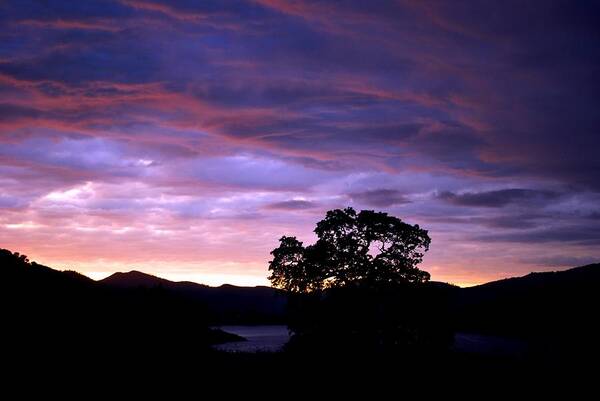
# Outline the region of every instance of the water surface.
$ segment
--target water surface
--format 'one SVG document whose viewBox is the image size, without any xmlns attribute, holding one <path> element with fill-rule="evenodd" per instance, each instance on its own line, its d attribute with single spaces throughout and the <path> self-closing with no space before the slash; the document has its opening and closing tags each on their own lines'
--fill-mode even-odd
<svg viewBox="0 0 600 401">
<path fill-rule="evenodd" d="M 214 348 L 219 350 L 231 352 L 276 352 L 282 350 L 283 346 L 288 342 L 290 337 L 287 326 L 283 325 L 266 325 L 248 326 L 238 325 L 236 326 L 218 326 L 221 330 L 244 337 L 247 341 L 232 342 L 216 345 Z M 455 334 L 453 349 L 458 352 L 462 352 L 489 355 L 494 355 L 517 356 L 522 355 L 526 352 L 527 348 L 526 344 L 522 341 L 503 337 L 459 332 Z"/>
<path fill-rule="evenodd" d="M 276 352 L 281 350 L 288 341 L 290 336 L 286 325 L 261 325 L 259 326 L 220 326 L 218 328 L 226 332 L 238 335 L 245 338 L 247 341 L 232 342 L 216 345 L 214 348 L 219 350 L 231 352 Z"/>
</svg>

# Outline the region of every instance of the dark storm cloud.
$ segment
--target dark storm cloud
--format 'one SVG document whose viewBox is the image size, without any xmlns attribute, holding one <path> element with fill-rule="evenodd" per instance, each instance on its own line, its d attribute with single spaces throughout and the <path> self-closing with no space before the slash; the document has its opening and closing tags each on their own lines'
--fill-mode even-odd
<svg viewBox="0 0 600 401">
<path fill-rule="evenodd" d="M 366 205 L 380 207 L 387 207 L 400 204 L 410 203 L 410 200 L 405 197 L 400 191 L 391 189 L 376 189 L 378 190 L 373 190 L 355 193 L 350 193 L 348 196 L 353 200 Z"/>
<path fill-rule="evenodd" d="M 472 192 L 457 193 L 449 192 L 442 192 L 437 195 L 438 198 L 455 205 L 473 207 L 487 207 L 496 208 L 505 206 L 514 203 L 527 203 L 536 202 L 536 204 L 543 204 L 561 197 L 559 193 L 551 191 L 547 191 L 526 189 L 512 188 L 492 191 Z"/>
</svg>

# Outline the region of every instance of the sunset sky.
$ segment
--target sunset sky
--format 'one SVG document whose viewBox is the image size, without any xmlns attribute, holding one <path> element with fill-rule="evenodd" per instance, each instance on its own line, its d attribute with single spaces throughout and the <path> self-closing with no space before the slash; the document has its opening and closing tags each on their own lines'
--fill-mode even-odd
<svg viewBox="0 0 600 401">
<path fill-rule="evenodd" d="M 597 2 L 575 1 L 299 1 L 277 0 L 235 1 L 160 1 L 156 0 L 46 1 L 0 1 L 0 247 L 27 254 L 31 259 L 56 268 L 77 270 L 98 279 L 114 272 L 135 269 L 177 280 L 248 285 L 266 284 L 268 255 L 285 233 L 313 243 L 312 229 L 328 209 L 347 207 L 385 211 L 429 230 L 433 243 L 421 266 L 437 280 L 466 285 L 537 271 L 561 269 L 600 260 L 600 10 Z"/>
</svg>

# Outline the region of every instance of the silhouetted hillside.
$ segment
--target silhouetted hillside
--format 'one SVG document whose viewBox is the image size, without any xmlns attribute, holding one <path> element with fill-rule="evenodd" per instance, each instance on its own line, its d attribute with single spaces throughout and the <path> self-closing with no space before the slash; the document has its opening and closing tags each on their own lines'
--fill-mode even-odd
<svg viewBox="0 0 600 401">
<path fill-rule="evenodd" d="M 211 287 L 201 284 L 186 281 L 180 282 L 175 282 L 137 271 L 131 271 L 126 273 L 116 273 L 98 282 L 113 288 L 144 288 L 148 289 L 159 288 L 171 291 L 185 298 L 202 303 L 205 307 L 211 321 L 216 324 L 253 324 L 280 323 L 284 321 L 286 298 L 281 292 L 272 288 L 263 286 L 251 287 L 241 287 L 230 285 L 224 285 L 217 287 Z"/>
<path fill-rule="evenodd" d="M 163 288 L 111 288 L 72 271 L 63 272 L 29 261 L 23 256 L 0 248 L 0 273 L 2 277 L 2 285 L 0 293 L 4 344 L 11 344 L 15 350 L 25 350 L 31 353 L 69 353 L 92 345 L 94 350 L 104 350 L 110 353 L 117 351 L 125 353 L 160 353 L 180 349 L 207 350 L 210 344 L 240 338 L 208 327 L 209 321 L 205 305 L 201 302 L 185 297 Z"/>
<path fill-rule="evenodd" d="M 7 344 L 26 344 L 28 350 L 52 349 L 56 351 L 93 344 L 100 349 L 117 349 L 123 352 L 165 352 L 165 346 L 170 350 L 207 349 L 209 344 L 230 340 L 235 337 L 207 328 L 212 324 L 227 323 L 238 324 L 280 322 L 285 318 L 286 300 L 284 295 L 269 287 L 239 287 L 228 285 L 213 287 L 190 282 L 175 282 L 136 271 L 117 273 L 98 282 L 74 271 L 58 271 L 28 260 L 23 256 L 0 248 L 0 273 L 2 277 L 0 297 Z M 434 299 L 441 300 L 437 305 L 448 305 L 435 311 L 436 319 L 445 319 L 458 331 L 518 337 L 531 343 L 535 352 L 560 356 L 592 354 L 598 350 L 597 340 L 600 336 L 596 321 L 597 312 L 600 305 L 600 263 L 558 272 L 531 273 L 523 277 L 506 279 L 468 288 L 461 288 L 443 283 L 431 282 L 424 284 L 423 305 Z M 405 306 L 400 306 L 397 313 L 403 313 Z"/>
<path fill-rule="evenodd" d="M 587 349 L 595 347 L 599 333 L 596 318 L 600 305 L 600 264 L 593 264 L 564 271 L 554 272 L 532 273 L 522 277 L 506 279 L 468 288 L 463 288 L 456 292 L 454 309 L 457 327 L 461 330 L 525 338 L 546 348 L 560 348 L 566 350 L 577 348 Z"/>
</svg>

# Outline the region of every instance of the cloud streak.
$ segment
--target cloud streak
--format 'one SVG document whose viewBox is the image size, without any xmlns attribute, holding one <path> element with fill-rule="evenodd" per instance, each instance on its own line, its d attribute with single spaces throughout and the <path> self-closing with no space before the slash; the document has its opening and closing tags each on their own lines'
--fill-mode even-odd
<svg viewBox="0 0 600 401">
<path fill-rule="evenodd" d="M 471 207 L 503 207 L 510 204 L 532 202 L 537 204 L 549 202 L 560 197 L 560 194 L 552 191 L 544 190 L 538 190 L 514 188 L 504 189 L 491 191 L 475 192 L 467 192 L 459 194 L 447 191 L 438 194 L 438 198 L 455 205 Z"/>
</svg>

